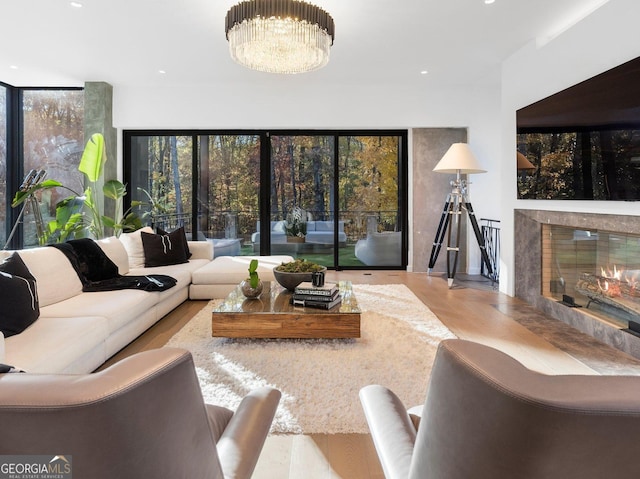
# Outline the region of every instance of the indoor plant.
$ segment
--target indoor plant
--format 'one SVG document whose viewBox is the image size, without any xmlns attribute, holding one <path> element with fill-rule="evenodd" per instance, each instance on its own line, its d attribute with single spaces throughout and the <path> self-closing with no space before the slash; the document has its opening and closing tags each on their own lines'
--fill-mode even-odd
<svg viewBox="0 0 640 479">
<path fill-rule="evenodd" d="M 81 194 L 55 180 L 46 180 L 31 187 L 17 192 L 12 202 L 12 208 L 21 204 L 37 191 L 59 187 L 70 191 L 72 195 L 60 201 L 56 206 L 56 218 L 50 222 L 43 236 L 39 238 L 40 244 L 56 242 L 63 242 L 69 239 L 90 236 L 97 239 L 106 237 L 106 228 L 111 228 L 116 236 L 125 231 L 133 231 L 142 227 L 142 220 L 133 212 L 131 208 L 142 205 L 141 201 L 132 201 L 132 207 L 123 212 L 123 198 L 127 194 L 125 185 L 117 180 L 110 180 L 105 182 L 102 187 L 102 193 L 105 198 L 109 198 L 115 201 L 115 208 L 114 217 L 110 217 L 103 214 L 103 207 L 98 195 L 98 188 L 107 158 L 104 148 L 104 138 L 102 134 L 96 133 L 91 136 L 84 149 L 78 169 L 85 175 L 87 184 L 85 191 Z"/>
<path fill-rule="evenodd" d="M 249 272 L 249 277 L 242 281 L 240 286 L 243 293 L 245 297 L 250 298 L 255 298 L 259 297 L 262 292 L 263 288 L 263 284 L 259 277 L 257 270 L 258 264 L 258 260 L 253 258 L 250 262 L 248 270 Z"/>
<path fill-rule="evenodd" d="M 281 264 L 275 267 L 273 271 L 276 280 L 281 286 L 293 292 L 299 284 L 306 281 L 311 282 L 312 280 L 312 274 L 316 272 L 325 272 L 327 268 L 324 266 L 300 258 L 293 261 Z"/>
</svg>

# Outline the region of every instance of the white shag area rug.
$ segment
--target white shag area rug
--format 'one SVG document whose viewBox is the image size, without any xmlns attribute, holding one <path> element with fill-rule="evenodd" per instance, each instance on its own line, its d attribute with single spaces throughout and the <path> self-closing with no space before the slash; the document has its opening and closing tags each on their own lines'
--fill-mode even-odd
<svg viewBox="0 0 640 479">
<path fill-rule="evenodd" d="M 441 340 L 455 337 L 423 303 L 403 284 L 384 285 L 352 285 L 362 312 L 360 339 L 301 340 L 228 339 L 211 337 L 211 312 L 217 301 L 213 300 L 168 342 L 166 346 L 186 348 L 192 352 L 206 402 L 236 409 L 243 396 L 251 389 L 262 386 L 272 386 L 282 391 L 282 398 L 272 426 L 272 433 L 307 434 L 367 433 L 368 429 L 357 393 L 364 385 L 381 384 L 393 390 L 408 407 L 423 403 L 437 346 Z"/>
</svg>

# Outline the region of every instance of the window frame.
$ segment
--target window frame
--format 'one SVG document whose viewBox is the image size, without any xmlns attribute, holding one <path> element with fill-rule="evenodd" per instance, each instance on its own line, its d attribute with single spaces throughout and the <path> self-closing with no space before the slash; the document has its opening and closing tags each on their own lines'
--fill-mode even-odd
<svg viewBox="0 0 640 479">
<path fill-rule="evenodd" d="M 339 248 L 334 247 L 334 264 L 336 269 L 370 269 L 389 270 L 408 267 L 408 244 L 409 232 L 408 211 L 409 207 L 408 188 L 408 130 L 404 129 L 375 130 L 361 129 L 336 130 L 332 129 L 276 129 L 256 130 L 234 129 L 138 129 L 123 130 L 123 174 L 125 184 L 130 184 L 132 177 L 132 138 L 142 136 L 191 136 L 193 140 L 192 170 L 196 173 L 192 175 L 193 189 L 192 195 L 196 194 L 198 179 L 197 161 L 199 144 L 198 137 L 217 135 L 250 135 L 259 136 L 261 157 L 260 166 L 260 187 L 259 197 L 261 228 L 261 241 L 260 250 L 262 255 L 271 255 L 271 250 L 269 234 L 270 214 L 271 153 L 270 136 L 334 136 L 334 157 L 339 158 L 340 138 L 348 136 L 386 136 L 399 138 L 398 167 L 398 225 L 401 232 L 401 264 L 390 266 L 343 266 L 339 264 Z M 191 233 L 196 237 L 197 231 L 197 202 L 194 198 L 191 223 L 196 230 Z M 339 194 L 339 161 L 334 161 L 334 181 L 336 194 Z M 130 206 L 131 198 L 128 194 L 125 198 L 126 207 Z"/>
<path fill-rule="evenodd" d="M 8 238 L 13 227 L 19 219 L 21 208 L 11 208 L 11 202 L 15 193 L 22 183 L 25 175 L 24 164 L 24 91 L 84 91 L 84 87 L 40 87 L 36 86 L 24 87 L 17 87 L 0 81 L 0 86 L 6 87 L 6 169 L 6 183 L 5 233 Z M 8 249 L 22 249 L 24 244 L 23 226 L 20 222 L 10 242 L 6 245 Z"/>
</svg>

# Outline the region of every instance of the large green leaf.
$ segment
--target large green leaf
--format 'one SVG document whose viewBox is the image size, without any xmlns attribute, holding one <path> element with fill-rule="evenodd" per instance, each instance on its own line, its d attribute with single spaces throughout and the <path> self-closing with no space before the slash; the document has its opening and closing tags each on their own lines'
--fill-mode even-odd
<svg viewBox="0 0 640 479">
<path fill-rule="evenodd" d="M 63 186 L 60 182 L 54 180 L 48 179 L 26 190 L 21 190 L 16 193 L 13 199 L 11 206 L 15 207 L 21 204 L 32 194 L 39 190 L 44 190 Z"/>
<path fill-rule="evenodd" d="M 57 203 L 56 208 L 56 220 L 59 226 L 61 227 L 71 220 L 72 217 L 76 218 L 76 215 L 81 215 L 84 202 L 83 200 L 74 196 L 70 196 Z"/>
<path fill-rule="evenodd" d="M 104 184 L 103 188 L 103 192 L 106 197 L 114 200 L 118 200 L 122 198 L 126 195 L 126 188 L 124 184 L 117 180 L 110 180 Z"/>
<path fill-rule="evenodd" d="M 142 222 L 140 218 L 136 213 L 130 212 L 124 218 L 122 222 L 123 230 L 127 232 L 134 231 L 142 228 L 143 226 Z"/>
<path fill-rule="evenodd" d="M 257 272 L 258 263 L 258 259 L 252 259 L 250 262 L 249 268 L 250 280 L 250 286 L 253 288 L 257 288 L 259 284 L 259 276 Z"/>
<path fill-rule="evenodd" d="M 129 213 L 118 223 L 112 218 L 105 216 L 102 217 L 102 221 L 106 227 L 113 229 L 117 237 L 122 232 L 128 232 L 135 231 L 143 227 L 142 223 L 139 217 L 134 213 Z"/>
<path fill-rule="evenodd" d="M 78 170 L 85 173 L 89 180 L 94 183 L 98 181 L 103 171 L 104 164 L 107 158 L 104 149 L 104 139 L 103 135 L 99 133 L 94 133 L 87 143 L 80 161 Z"/>
</svg>

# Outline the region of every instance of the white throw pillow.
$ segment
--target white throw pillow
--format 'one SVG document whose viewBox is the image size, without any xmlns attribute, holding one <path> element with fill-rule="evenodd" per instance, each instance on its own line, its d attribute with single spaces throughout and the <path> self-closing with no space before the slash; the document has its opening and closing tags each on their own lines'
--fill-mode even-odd
<svg viewBox="0 0 640 479">
<path fill-rule="evenodd" d="M 138 268 L 143 268 L 145 263 L 145 258 L 141 235 L 141 232 L 144 232 L 153 234 L 154 232 L 152 228 L 147 226 L 131 233 L 122 233 L 119 238 L 127 252 L 129 260 L 129 269 Z"/>
</svg>

